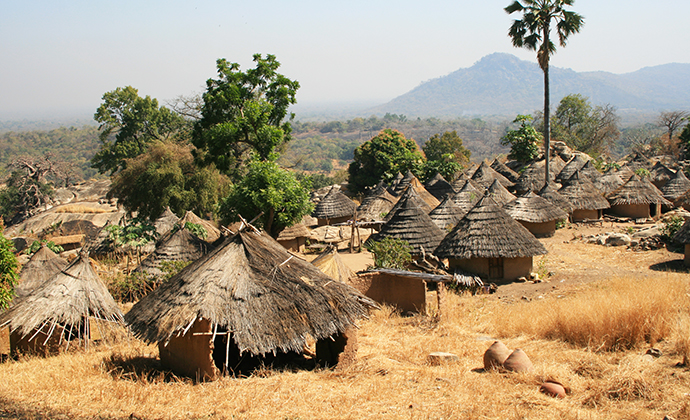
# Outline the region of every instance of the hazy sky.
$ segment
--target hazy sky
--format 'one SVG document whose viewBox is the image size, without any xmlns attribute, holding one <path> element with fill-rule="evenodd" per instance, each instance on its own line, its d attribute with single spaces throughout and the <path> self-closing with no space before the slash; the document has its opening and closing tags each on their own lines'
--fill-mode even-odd
<svg viewBox="0 0 690 420">
<path fill-rule="evenodd" d="M 57 112 L 65 115 L 94 113 L 104 93 L 128 84 L 163 102 L 178 96 L 202 92 L 207 79 L 215 76 L 215 60 L 222 57 L 241 64 L 243 69 L 250 67 L 253 53 L 274 53 L 282 64 L 280 72 L 301 84 L 297 101 L 303 105 L 321 102 L 386 102 L 426 81 L 469 66 L 492 52 L 507 52 L 536 63 L 534 52 L 513 48 L 506 34 L 512 18 L 502 10 L 511 0 L 343 1 L 231 1 L 170 1 L 31 1 L 0 0 L 0 120 L 41 117 Z M 686 30 L 690 11 L 689 0 L 576 0 L 573 9 L 585 17 L 585 25 L 552 60 L 552 65 L 582 71 L 632 72 L 643 67 L 675 62 L 690 63 L 690 31 Z"/>
</svg>

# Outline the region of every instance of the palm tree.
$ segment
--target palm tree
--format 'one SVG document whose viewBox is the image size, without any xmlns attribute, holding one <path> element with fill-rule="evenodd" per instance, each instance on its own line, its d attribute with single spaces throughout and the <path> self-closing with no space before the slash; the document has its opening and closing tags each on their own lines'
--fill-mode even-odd
<svg viewBox="0 0 690 420">
<path fill-rule="evenodd" d="M 564 10 L 564 6 L 572 6 L 575 0 L 523 0 L 522 4 L 520 0 L 516 0 L 504 9 L 509 14 L 516 12 L 522 12 L 522 19 L 516 19 L 510 27 L 509 35 L 515 47 L 536 50 L 538 63 L 544 74 L 544 135 L 545 159 L 545 183 L 549 184 L 550 133 L 549 110 L 550 106 L 549 89 L 549 65 L 550 57 L 556 52 L 556 47 L 550 39 L 551 24 L 555 24 L 558 35 L 560 45 L 564 47 L 569 36 L 574 33 L 578 33 L 584 23 L 584 18 L 575 12 Z"/>
</svg>

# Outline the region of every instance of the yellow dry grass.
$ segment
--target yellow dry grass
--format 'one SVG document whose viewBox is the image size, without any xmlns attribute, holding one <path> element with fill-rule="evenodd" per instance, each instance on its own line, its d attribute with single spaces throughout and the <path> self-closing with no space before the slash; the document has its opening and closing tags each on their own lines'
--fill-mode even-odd
<svg viewBox="0 0 690 420">
<path fill-rule="evenodd" d="M 659 419 L 667 414 L 677 419 L 690 419 L 690 370 L 675 366 L 683 357 L 673 349 L 679 328 L 673 328 L 659 345 L 665 355 L 656 360 L 644 355 L 644 345 L 626 351 L 596 352 L 558 340 L 535 338 L 517 332 L 509 334 L 497 326 L 502 312 L 512 307 L 540 311 L 541 302 L 508 305 L 490 297 L 465 297 L 449 294 L 438 317 L 401 317 L 388 306 L 374 312 L 369 320 L 362 323 L 359 333 L 359 358 L 353 365 L 340 370 L 284 371 L 264 369 L 247 378 L 223 378 L 215 382 L 198 384 L 161 371 L 157 361 L 157 349 L 122 334 L 111 347 L 104 345 L 90 351 L 77 350 L 51 358 L 27 358 L 0 364 L 0 412 L 22 418 L 126 418 L 171 419 L 193 418 L 222 419 L 226 418 L 313 419 L 409 418 L 416 419 L 458 418 L 463 419 Z M 510 349 L 522 348 L 534 362 L 535 370 L 524 375 L 482 371 L 482 355 L 500 329 L 506 335 L 502 339 Z M 559 380 L 570 389 L 569 397 L 561 400 L 545 396 L 537 390 L 544 379 Z M 445 350 L 459 356 L 460 362 L 439 366 L 427 364 L 427 354 Z M 584 288 L 573 295 L 590 297 L 590 289 Z"/>
<path fill-rule="evenodd" d="M 116 211 L 116 210 L 86 205 L 66 205 L 58 207 L 53 211 L 56 213 L 70 213 L 93 214 L 108 213 Z"/>
</svg>

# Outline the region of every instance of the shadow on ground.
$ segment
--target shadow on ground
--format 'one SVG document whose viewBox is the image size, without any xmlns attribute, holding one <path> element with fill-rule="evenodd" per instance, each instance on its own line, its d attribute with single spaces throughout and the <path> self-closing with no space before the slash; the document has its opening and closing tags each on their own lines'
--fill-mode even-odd
<svg viewBox="0 0 690 420">
<path fill-rule="evenodd" d="M 665 272 L 690 273 L 690 268 L 685 265 L 683 259 L 667 261 L 651 265 L 649 268 L 654 271 Z"/>
</svg>

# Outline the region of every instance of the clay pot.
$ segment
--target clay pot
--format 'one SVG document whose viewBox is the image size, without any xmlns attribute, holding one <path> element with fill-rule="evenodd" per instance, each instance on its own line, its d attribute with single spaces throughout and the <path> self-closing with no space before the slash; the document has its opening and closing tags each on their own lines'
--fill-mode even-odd
<svg viewBox="0 0 690 420">
<path fill-rule="evenodd" d="M 559 398 L 565 398 L 567 393 L 565 387 L 561 384 L 555 381 L 545 381 L 540 387 L 540 392 L 552 397 Z"/>
<path fill-rule="evenodd" d="M 525 353 L 525 352 L 520 349 L 517 349 L 512 352 L 504 362 L 503 366 L 506 370 L 514 372 L 526 372 L 531 371 L 533 366 L 531 361 Z"/>
<path fill-rule="evenodd" d="M 500 341 L 495 341 L 485 352 L 483 356 L 484 369 L 487 370 L 498 368 L 499 369 L 503 367 L 503 364 L 510 354 L 510 350 Z"/>
</svg>

